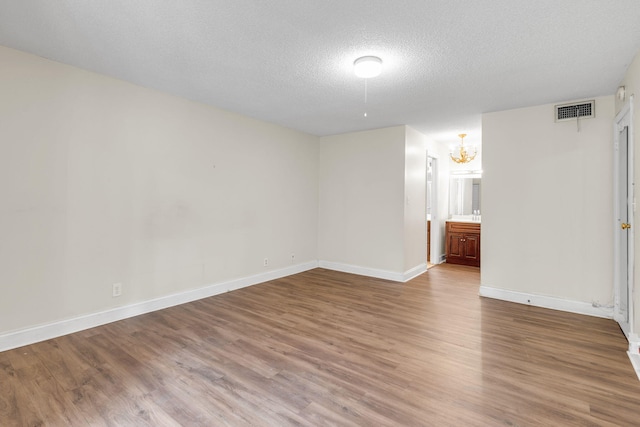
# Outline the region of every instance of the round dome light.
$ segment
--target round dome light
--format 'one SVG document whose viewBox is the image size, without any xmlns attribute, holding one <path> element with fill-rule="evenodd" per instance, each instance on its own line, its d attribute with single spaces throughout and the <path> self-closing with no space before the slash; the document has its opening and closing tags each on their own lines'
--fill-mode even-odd
<svg viewBox="0 0 640 427">
<path fill-rule="evenodd" d="M 354 72 L 357 77 L 364 78 L 370 78 L 378 76 L 381 72 L 382 68 L 382 61 L 379 57 L 371 56 L 366 56 L 358 58 L 354 62 Z"/>
</svg>

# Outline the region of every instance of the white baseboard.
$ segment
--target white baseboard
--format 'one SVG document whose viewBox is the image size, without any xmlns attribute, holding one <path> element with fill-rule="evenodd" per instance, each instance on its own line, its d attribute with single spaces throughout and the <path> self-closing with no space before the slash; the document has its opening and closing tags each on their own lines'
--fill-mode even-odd
<svg viewBox="0 0 640 427">
<path fill-rule="evenodd" d="M 635 353 L 635 354 L 630 353 L 632 352 L 627 352 L 628 355 L 632 365 L 639 380 L 640 380 L 640 354 Z"/>
<path fill-rule="evenodd" d="M 344 264 L 338 262 L 326 261 L 318 261 L 318 267 L 325 268 L 328 270 L 340 271 L 346 273 L 357 274 L 361 276 L 375 277 L 377 279 L 391 280 L 395 282 L 407 282 L 427 271 L 427 263 L 421 264 L 403 273 L 398 273 L 394 271 L 380 270 L 374 268 L 362 267 L 356 265 Z"/>
<path fill-rule="evenodd" d="M 390 271 L 369 268 L 334 262 L 319 260 L 318 265 L 319 267 L 331 270 L 371 277 L 394 281 L 403 283 L 408 281 L 427 271 L 427 267 L 426 263 L 415 267 L 403 273 L 399 273 Z"/>
<path fill-rule="evenodd" d="M 423 263 L 407 271 L 403 274 L 403 278 L 402 282 L 407 282 L 420 275 L 426 272 L 427 270 L 427 264 Z"/>
<path fill-rule="evenodd" d="M 46 324 L 9 333 L 0 336 L 0 351 L 4 351 L 87 329 L 120 320 L 205 298 L 249 286 L 307 271 L 318 267 L 318 261 L 313 261 L 255 275 L 214 284 L 200 288 L 158 298 L 108 310 Z"/>
<path fill-rule="evenodd" d="M 628 338 L 629 342 L 629 348 L 627 353 L 630 360 L 637 376 L 640 381 L 640 337 L 635 334 L 629 334 Z"/>
<path fill-rule="evenodd" d="M 394 272 L 363 267 L 340 263 L 320 260 L 317 265 L 321 268 L 365 276 L 401 282 L 404 280 L 403 274 Z"/>
<path fill-rule="evenodd" d="M 519 292 L 489 287 L 485 286 L 481 286 L 479 292 L 480 296 L 512 302 L 563 311 L 605 318 L 613 318 L 613 309 L 605 307 L 594 307 L 591 303 L 570 300 L 540 295 Z"/>
<path fill-rule="evenodd" d="M 636 334 L 632 333 L 627 335 L 628 340 L 629 344 L 629 352 L 640 355 L 640 337 Z"/>
</svg>

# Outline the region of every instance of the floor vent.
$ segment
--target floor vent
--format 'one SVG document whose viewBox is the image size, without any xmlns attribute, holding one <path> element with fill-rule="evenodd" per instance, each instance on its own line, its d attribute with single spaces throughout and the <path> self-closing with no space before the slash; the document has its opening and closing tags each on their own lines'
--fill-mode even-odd
<svg viewBox="0 0 640 427">
<path fill-rule="evenodd" d="M 577 103 L 557 105 L 555 107 L 555 122 L 577 119 L 575 118 L 591 118 L 595 117 L 595 100 L 585 101 Z"/>
</svg>

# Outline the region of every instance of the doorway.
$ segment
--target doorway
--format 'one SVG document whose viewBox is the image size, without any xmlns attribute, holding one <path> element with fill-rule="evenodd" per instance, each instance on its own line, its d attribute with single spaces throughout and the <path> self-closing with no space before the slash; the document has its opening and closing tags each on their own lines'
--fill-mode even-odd
<svg viewBox="0 0 640 427">
<path fill-rule="evenodd" d="M 427 236 L 426 240 L 427 246 L 427 260 L 426 258 L 427 269 L 438 263 L 440 249 L 438 244 L 440 237 L 439 228 L 438 201 L 438 159 L 427 151 L 426 192 L 426 224 Z"/>
<path fill-rule="evenodd" d="M 634 282 L 633 283 L 634 267 L 634 226 L 633 222 L 634 206 L 633 141 L 632 123 L 633 109 L 633 96 L 615 118 L 614 127 L 614 265 L 614 318 L 619 324 L 628 341 L 634 332 L 633 328 L 634 316 L 632 299 Z"/>
</svg>

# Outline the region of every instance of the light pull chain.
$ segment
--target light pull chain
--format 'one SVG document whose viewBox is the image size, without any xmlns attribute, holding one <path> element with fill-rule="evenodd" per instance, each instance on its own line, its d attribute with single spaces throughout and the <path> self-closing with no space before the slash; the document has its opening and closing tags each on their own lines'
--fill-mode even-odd
<svg viewBox="0 0 640 427">
<path fill-rule="evenodd" d="M 367 111 L 366 113 L 367 105 L 367 94 L 368 88 L 367 83 L 368 79 L 365 78 L 364 81 L 365 86 L 364 95 L 364 99 L 365 109 L 364 116 L 366 119 L 367 115 Z"/>
</svg>

